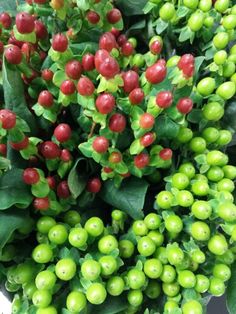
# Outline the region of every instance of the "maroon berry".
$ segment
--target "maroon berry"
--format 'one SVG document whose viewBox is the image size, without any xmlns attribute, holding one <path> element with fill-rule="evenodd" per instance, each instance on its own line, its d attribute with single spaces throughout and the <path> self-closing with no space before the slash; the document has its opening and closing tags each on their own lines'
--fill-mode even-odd
<svg viewBox="0 0 236 314">
<path fill-rule="evenodd" d="M 106 14 L 107 19 L 110 24 L 115 24 L 119 22 L 121 20 L 122 16 L 120 10 L 119 10 L 115 8 L 111 9 L 113 10 L 108 11 L 107 16 Z"/>
<path fill-rule="evenodd" d="M 179 60 L 177 65 L 180 70 L 182 70 L 187 66 L 191 64 L 194 64 L 194 56 L 190 54 L 185 54 L 179 59 L 181 60 Z"/>
<path fill-rule="evenodd" d="M 65 142 L 69 140 L 71 136 L 71 129 L 69 125 L 65 123 L 62 123 L 60 124 L 56 127 L 54 131 L 54 135 L 59 142 L 61 143 Z"/>
<path fill-rule="evenodd" d="M 34 208 L 37 210 L 44 210 L 42 211 L 49 209 L 49 204 L 50 206 L 49 198 L 47 197 L 43 197 L 45 198 L 35 198 L 33 204 Z"/>
<path fill-rule="evenodd" d="M 96 67 L 97 70 L 100 74 L 108 79 L 114 78 L 113 77 L 117 74 L 118 74 L 120 70 L 118 62 L 113 58 L 114 57 L 109 56 L 98 66 L 100 67 Z"/>
<path fill-rule="evenodd" d="M 150 50 L 152 54 L 156 55 L 161 53 L 162 47 L 162 43 L 160 41 L 156 40 L 150 45 Z"/>
<path fill-rule="evenodd" d="M 120 47 L 126 42 L 127 42 L 128 39 L 127 38 L 125 34 L 122 34 L 118 37 L 117 42 Z"/>
<path fill-rule="evenodd" d="M 54 159 L 60 157 L 61 151 L 58 145 L 55 143 L 51 141 L 44 141 L 40 146 L 40 151 L 44 158 L 45 157 L 47 159 Z"/>
<path fill-rule="evenodd" d="M 149 163 L 150 159 L 148 154 L 146 153 L 142 153 L 138 154 L 138 155 L 134 157 L 134 163 L 137 168 L 141 169 L 146 167 Z"/>
<path fill-rule="evenodd" d="M 38 103 L 42 106 L 46 108 L 50 108 L 53 104 L 54 102 L 53 95 L 47 90 L 45 90 L 41 92 L 40 93 L 38 97 Z"/>
<path fill-rule="evenodd" d="M 80 78 L 82 71 L 82 67 L 80 62 L 76 60 L 71 60 L 66 64 L 65 69 L 66 75 L 70 78 L 74 80 L 78 80 Z"/>
<path fill-rule="evenodd" d="M 10 110 L 6 109 L 1 109 L 0 112 L 0 119 L 1 125 L 3 129 L 11 129 L 15 127 L 16 123 L 16 114 Z"/>
<path fill-rule="evenodd" d="M 73 81 L 69 80 L 65 80 L 64 83 L 63 81 L 60 87 L 60 91 L 65 95 L 71 95 L 76 91 L 76 87 Z"/>
<path fill-rule="evenodd" d="M 112 173 L 113 171 L 113 169 L 109 167 L 103 167 L 103 171 L 106 173 Z"/>
<path fill-rule="evenodd" d="M 3 28 L 8 29 L 11 27 L 12 20 L 10 16 L 7 12 L 4 12 L 0 14 L 0 24 L 2 24 Z"/>
<path fill-rule="evenodd" d="M 35 25 L 34 20 L 35 22 L 34 17 L 26 12 L 21 12 L 17 14 L 16 17 L 15 24 L 16 22 L 16 27 L 19 33 L 24 34 L 32 33 L 34 31 Z"/>
<path fill-rule="evenodd" d="M 99 69 L 100 65 L 103 63 L 106 58 L 110 57 L 110 54 L 108 53 L 109 52 L 103 49 L 99 49 L 96 53 L 95 56 L 94 61 L 96 69 Z"/>
<path fill-rule="evenodd" d="M 117 29 L 113 27 L 112 28 L 110 31 L 116 38 L 120 35 L 120 31 Z"/>
<path fill-rule="evenodd" d="M 112 152 L 109 157 L 109 162 L 112 163 L 116 164 L 121 162 L 122 161 L 122 157 L 121 153 L 117 152 Z"/>
<path fill-rule="evenodd" d="M 104 94 L 99 94 L 96 100 L 96 107 L 100 113 L 104 114 L 108 114 L 112 112 L 115 106 L 115 99 L 113 95 L 109 93 L 102 93 Z"/>
<path fill-rule="evenodd" d="M 183 114 L 187 114 L 192 110 L 193 106 L 193 102 L 190 98 L 186 97 L 185 97 L 183 98 L 182 98 L 178 101 L 177 106 L 176 106 L 179 112 Z"/>
<path fill-rule="evenodd" d="M 0 143 L 0 155 L 4 156 L 5 158 L 7 154 L 7 145 L 2 143 L 1 145 Z"/>
<path fill-rule="evenodd" d="M 87 183 L 87 187 L 86 187 L 88 192 L 93 193 L 98 193 L 101 189 L 102 184 L 100 179 L 96 177 L 94 178 L 89 179 L 89 181 Z"/>
<path fill-rule="evenodd" d="M 153 127 L 155 123 L 155 119 L 154 116 L 149 113 L 145 113 L 140 116 L 140 118 L 139 123 L 141 128 L 145 129 L 149 129 Z"/>
<path fill-rule="evenodd" d="M 52 176 L 50 176 L 46 178 L 47 181 L 50 188 L 51 189 L 55 189 L 56 185 L 56 181 L 54 177 Z"/>
<path fill-rule="evenodd" d="M 23 173 L 23 179 L 24 183 L 29 184 L 27 185 L 32 185 L 38 183 L 38 182 L 40 179 L 40 177 L 38 171 L 34 168 L 26 168 Z"/>
<path fill-rule="evenodd" d="M 89 10 L 86 15 L 87 20 L 92 24 L 97 24 L 100 20 L 100 15 L 94 11 L 90 10 Z"/>
<path fill-rule="evenodd" d="M 94 55 L 90 53 L 87 53 L 83 56 L 82 61 L 82 67 L 84 71 L 92 71 L 95 67 L 94 59 L 95 59 Z"/>
<path fill-rule="evenodd" d="M 34 3 L 39 4 L 44 4 L 48 1 L 46 0 L 34 0 Z"/>
<path fill-rule="evenodd" d="M 124 88 L 125 93 L 129 93 L 134 89 L 139 87 L 139 76 L 135 71 L 131 70 L 127 71 L 122 74 L 122 78 L 124 83 L 123 90 Z"/>
<path fill-rule="evenodd" d="M 120 133 L 124 131 L 126 127 L 126 120 L 125 116 L 119 113 L 115 113 L 110 117 L 109 124 L 109 129 L 113 132 L 115 132 Z"/>
<path fill-rule="evenodd" d="M 35 31 L 36 35 L 39 40 L 47 38 L 48 34 L 47 28 L 46 27 L 40 20 L 37 20 L 34 22 L 35 26 Z"/>
<path fill-rule="evenodd" d="M 72 160 L 72 157 L 69 151 L 70 150 L 64 149 L 61 151 L 60 159 L 64 162 L 68 162 Z"/>
<path fill-rule="evenodd" d="M 77 90 L 80 95 L 85 96 L 89 96 L 93 95 L 95 88 L 95 87 L 93 83 L 89 78 L 84 76 L 79 79 L 77 86 Z"/>
<path fill-rule="evenodd" d="M 66 180 L 62 181 L 58 184 L 57 189 L 57 196 L 60 198 L 66 199 L 67 198 L 71 195 L 70 190 L 68 184 Z"/>
<path fill-rule="evenodd" d="M 99 43 L 99 49 L 104 49 L 108 51 L 109 52 L 113 50 L 111 49 L 117 48 L 117 44 L 115 36 L 111 33 L 109 32 L 104 33 L 100 38 Z"/>
<path fill-rule="evenodd" d="M 53 50 L 60 52 L 65 52 L 67 50 L 68 46 L 68 40 L 66 36 L 60 33 L 59 33 L 55 35 L 54 34 L 52 41 L 52 46 Z"/>
<path fill-rule="evenodd" d="M 41 75 L 44 80 L 47 81 L 51 81 L 53 78 L 54 73 L 49 69 L 45 69 L 43 70 Z"/>
<path fill-rule="evenodd" d="M 132 90 L 129 95 L 129 100 L 132 105 L 136 105 L 141 103 L 143 100 L 145 96 L 145 95 L 142 89 L 140 88 L 136 88 Z"/>
<path fill-rule="evenodd" d="M 127 172 L 119 175 L 122 176 L 120 177 L 127 178 L 131 176 L 131 174 L 129 171 Z"/>
<path fill-rule="evenodd" d="M 156 97 L 156 103 L 158 106 L 158 107 L 162 108 L 166 108 L 170 107 L 173 101 L 173 96 L 171 92 L 169 91 L 162 91 L 158 93 Z"/>
<path fill-rule="evenodd" d="M 188 65 L 182 69 L 182 71 L 185 77 L 188 78 L 192 77 L 194 74 L 195 68 L 194 64 L 190 64 Z"/>
<path fill-rule="evenodd" d="M 165 79 L 167 72 L 166 66 L 163 61 L 159 60 L 158 62 L 151 66 L 147 68 L 145 75 L 147 80 L 151 83 L 153 84 L 157 84 L 161 82 Z"/>
<path fill-rule="evenodd" d="M 133 54 L 134 50 L 134 48 L 132 44 L 128 41 L 126 41 L 121 47 L 121 52 L 123 55 L 128 57 L 129 56 Z"/>
<path fill-rule="evenodd" d="M 95 138 L 92 145 L 93 149 L 98 153 L 103 153 L 107 152 L 109 146 L 109 142 L 106 138 L 102 136 L 99 136 Z"/>
<path fill-rule="evenodd" d="M 14 45 L 7 47 L 5 51 L 5 56 L 7 61 L 11 64 L 17 65 L 21 63 L 22 59 L 22 53 L 19 47 Z"/>
<path fill-rule="evenodd" d="M 140 138 L 140 142 L 142 146 L 147 147 L 151 145 L 152 145 L 156 138 L 156 136 L 154 132 L 149 132 L 147 133 Z"/>
<path fill-rule="evenodd" d="M 170 160 L 172 157 L 173 153 L 171 149 L 169 148 L 164 148 L 166 149 L 162 149 L 159 153 L 160 158 L 164 160 Z"/>
<path fill-rule="evenodd" d="M 28 147 L 29 143 L 29 139 L 26 135 L 23 140 L 19 142 L 10 142 L 11 147 L 15 150 L 19 151 L 24 149 Z"/>
<path fill-rule="evenodd" d="M 21 50 L 21 52 L 25 55 L 27 62 L 30 60 L 30 56 L 34 53 L 35 49 L 34 49 L 33 45 L 27 42 L 26 42 L 22 45 Z"/>
<path fill-rule="evenodd" d="M 2 54 L 4 50 L 4 45 L 2 41 L 0 41 L 0 54 Z"/>
</svg>

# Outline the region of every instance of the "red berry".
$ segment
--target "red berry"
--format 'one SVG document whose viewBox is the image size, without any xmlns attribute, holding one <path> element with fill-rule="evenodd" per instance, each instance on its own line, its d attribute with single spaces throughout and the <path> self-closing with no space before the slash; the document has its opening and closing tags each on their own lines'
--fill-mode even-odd
<svg viewBox="0 0 236 314">
<path fill-rule="evenodd" d="M 171 149 L 169 148 L 164 148 L 166 149 L 162 149 L 159 153 L 160 158 L 164 160 L 170 160 L 172 157 L 173 153 Z"/>
<path fill-rule="evenodd" d="M 162 43 L 160 41 L 156 40 L 150 45 L 150 50 L 152 53 L 152 54 L 156 55 L 161 53 L 162 47 Z"/>
<path fill-rule="evenodd" d="M 60 198 L 66 199 L 67 198 L 71 195 L 70 190 L 68 184 L 66 180 L 62 181 L 58 184 L 57 189 L 57 196 Z"/>
<path fill-rule="evenodd" d="M 162 108 L 166 108 L 170 107 L 173 101 L 173 96 L 171 92 L 169 91 L 162 91 L 158 93 L 156 97 L 156 103 L 158 106 L 158 107 Z"/>
<path fill-rule="evenodd" d="M 109 142 L 106 138 L 102 136 L 99 136 L 95 138 L 92 144 L 93 149 L 98 153 L 103 153 L 107 152 L 109 146 Z"/>
<path fill-rule="evenodd" d="M 147 133 L 140 138 L 140 142 L 142 146 L 147 147 L 151 145 L 152 145 L 156 138 L 156 136 L 154 132 L 149 132 Z"/>
<path fill-rule="evenodd" d="M 39 76 L 37 72 L 34 70 L 32 70 L 30 77 L 26 77 L 26 75 L 24 74 L 22 74 L 22 79 L 24 80 L 25 84 L 28 84 L 29 85 L 35 78 Z"/>
<path fill-rule="evenodd" d="M 145 113 L 140 116 L 140 118 L 139 123 L 141 128 L 145 129 L 149 129 L 153 127 L 155 123 L 155 119 L 154 116 L 149 113 Z"/>
<path fill-rule="evenodd" d="M 109 167 L 103 167 L 103 171 L 106 173 L 109 173 L 113 172 L 113 169 Z"/>
<path fill-rule="evenodd" d="M 109 162 L 112 163 L 117 164 L 115 163 L 120 163 L 122 161 L 122 157 L 121 153 L 117 152 L 112 152 L 109 157 Z"/>
<path fill-rule="evenodd" d="M 76 91 L 76 87 L 73 81 L 69 80 L 65 80 L 64 83 L 63 81 L 60 87 L 61 92 L 65 95 L 71 95 Z"/>
<path fill-rule="evenodd" d="M 49 209 L 49 204 L 50 206 L 49 198 L 47 197 L 43 197 L 45 198 L 35 198 L 33 204 L 34 208 L 37 210 L 45 210 Z"/>
<path fill-rule="evenodd" d="M 110 117 L 109 124 L 109 129 L 113 132 L 115 132 L 120 133 L 124 131 L 126 127 L 126 120 L 125 116 L 119 113 L 115 113 Z"/>
<path fill-rule="evenodd" d="M 96 177 L 95 178 L 91 178 L 87 183 L 87 191 L 93 193 L 98 193 L 101 189 L 102 184 L 100 179 Z"/>
<path fill-rule="evenodd" d="M 50 176 L 46 178 L 47 181 L 50 188 L 51 189 L 55 189 L 56 185 L 56 181 L 54 177 L 52 176 Z"/>
<path fill-rule="evenodd" d="M 3 109 L 1 110 L 0 111 L 0 119 L 1 125 L 3 129 L 11 129 L 15 127 L 16 123 L 16 114 L 13 112 L 7 109 Z"/>
<path fill-rule="evenodd" d="M 10 16 L 7 12 L 4 12 L 0 14 L 0 24 L 2 24 L 3 28 L 8 29 L 11 27 L 12 20 Z"/>
<path fill-rule="evenodd" d="M 10 142 L 11 147 L 15 150 L 19 151 L 24 149 L 28 147 L 29 143 L 29 139 L 26 135 L 25 137 L 22 141 L 18 142 Z"/>
<path fill-rule="evenodd" d="M 108 11 L 107 16 L 106 14 L 108 22 L 111 24 L 115 24 L 119 22 L 121 20 L 122 16 L 120 10 L 119 10 L 115 8 L 111 9 L 113 10 Z"/>
<path fill-rule="evenodd" d="M 46 0 L 34 0 L 34 3 L 39 4 L 44 4 L 48 1 Z"/>
<path fill-rule="evenodd" d="M 137 168 L 141 169 L 146 167 L 149 163 L 150 159 L 148 154 L 144 153 L 140 153 L 140 154 L 134 157 L 134 163 Z"/>
<path fill-rule="evenodd" d="M 191 64 L 194 64 L 194 56 L 190 54 L 184 54 L 180 59 L 178 62 L 178 64 L 177 64 L 179 69 L 183 70 L 185 67 Z"/>
<path fill-rule="evenodd" d="M 45 157 L 47 159 L 54 159 L 60 157 L 61 151 L 58 145 L 55 143 L 51 141 L 44 141 L 40 146 L 40 151 L 44 158 Z"/>
<path fill-rule="evenodd" d="M 75 60 L 71 60 L 66 64 L 65 69 L 66 75 L 70 78 L 74 80 L 78 80 L 80 78 L 82 71 L 82 67 L 79 61 Z"/>
<path fill-rule="evenodd" d="M 69 151 L 70 150 L 64 149 L 61 151 L 61 154 L 60 159 L 65 162 L 68 162 L 72 160 L 72 157 Z"/>
<path fill-rule="evenodd" d="M 109 56 L 97 67 L 96 68 L 97 70 L 100 74 L 108 79 L 114 78 L 113 77 L 117 74 L 118 74 L 120 70 L 118 62 L 113 58 L 114 57 Z"/>
<path fill-rule="evenodd" d="M 118 37 L 117 42 L 120 47 L 128 40 L 125 34 L 122 34 Z"/>
<path fill-rule="evenodd" d="M 121 174 L 120 175 L 121 177 L 126 178 L 130 177 L 131 175 L 132 174 L 128 171 L 127 173 Z"/>
<path fill-rule="evenodd" d="M 0 41 L 0 54 L 2 54 L 4 50 L 4 45 L 2 41 Z"/>
<path fill-rule="evenodd" d="M 8 41 L 9 46 L 10 45 L 14 45 L 19 47 L 20 49 L 24 43 L 25 42 L 17 40 L 14 36 L 14 34 L 12 34 Z"/>
<path fill-rule="evenodd" d="M 182 71 L 186 78 L 189 78 L 193 76 L 194 74 L 195 68 L 194 64 L 190 64 L 188 65 L 182 69 Z"/>
<path fill-rule="evenodd" d="M 21 12 L 17 14 L 16 17 L 15 24 L 16 22 L 16 27 L 19 33 L 24 34 L 32 33 L 34 31 L 35 25 L 34 21 L 34 17 L 26 12 Z"/>
<path fill-rule="evenodd" d="M 22 53 L 19 47 L 17 46 L 13 45 L 11 46 L 6 48 L 5 53 L 6 60 L 11 64 L 17 65 L 21 63 L 22 59 Z"/>
<path fill-rule="evenodd" d="M 22 45 L 21 50 L 21 51 L 25 56 L 27 61 L 29 61 L 30 57 L 34 52 L 35 50 L 32 44 L 31 44 L 27 42 L 26 42 Z"/>
<path fill-rule="evenodd" d="M 77 90 L 80 95 L 85 96 L 90 96 L 94 93 L 95 87 L 93 83 L 89 78 L 84 76 L 79 79 L 77 86 Z"/>
<path fill-rule="evenodd" d="M 86 17 L 88 21 L 92 24 L 97 24 L 100 20 L 100 15 L 94 11 L 91 10 L 87 12 Z"/>
<path fill-rule="evenodd" d="M 117 29 L 113 27 L 112 28 L 110 31 L 116 38 L 120 35 L 120 31 Z"/>
<path fill-rule="evenodd" d="M 122 76 L 122 77 L 124 84 L 123 88 L 126 93 L 129 93 L 134 89 L 139 87 L 139 76 L 135 71 L 131 70 L 128 71 L 123 73 Z"/>
<path fill-rule="evenodd" d="M 105 59 L 110 57 L 110 55 L 107 50 L 101 49 L 100 49 L 96 52 L 94 60 L 96 69 L 99 69 L 100 65 L 105 61 Z"/>
<path fill-rule="evenodd" d="M 91 71 L 95 68 L 94 59 L 95 59 L 94 55 L 90 53 L 87 53 L 83 56 L 82 61 L 82 67 L 84 71 Z"/>
<path fill-rule="evenodd" d="M 165 64 L 163 64 L 163 61 L 159 60 L 158 62 L 151 66 L 147 68 L 145 75 L 147 80 L 151 83 L 153 84 L 157 84 L 161 82 L 165 79 L 167 72 L 167 70 Z"/>
<path fill-rule="evenodd" d="M 43 70 L 41 75 L 44 80 L 47 81 L 51 81 L 53 78 L 54 73 L 49 69 L 45 69 Z"/>
<path fill-rule="evenodd" d="M 68 46 L 68 40 L 66 36 L 60 33 L 59 33 L 55 35 L 54 34 L 52 41 L 52 46 L 53 50 L 60 52 L 65 52 L 67 50 Z"/>
<path fill-rule="evenodd" d="M 71 136 L 71 129 L 69 125 L 65 123 L 62 123 L 60 124 L 56 127 L 54 131 L 54 135 L 59 142 L 61 143 L 65 142 L 69 140 Z"/>
<path fill-rule="evenodd" d="M 129 95 L 129 100 L 132 105 L 136 105 L 141 103 L 143 100 L 145 96 L 145 95 L 142 89 L 140 88 L 136 88 L 132 90 Z"/>
<path fill-rule="evenodd" d="M 29 184 L 27 185 L 32 185 L 37 183 L 40 179 L 40 177 L 38 171 L 34 168 L 26 168 L 23 173 L 23 179 L 24 183 Z"/>
<path fill-rule="evenodd" d="M 41 40 L 39 39 L 43 39 L 47 38 L 48 34 L 48 32 L 46 26 L 39 20 L 37 20 L 33 23 L 35 23 L 35 31 L 37 38 L 37 39 Z"/>
<path fill-rule="evenodd" d="M 133 54 L 134 50 L 134 48 L 132 44 L 128 41 L 126 41 L 121 47 L 121 53 L 125 56 L 129 56 Z"/>
<path fill-rule="evenodd" d="M 38 103 L 42 106 L 46 108 L 50 108 L 53 104 L 54 102 L 53 95 L 47 90 L 45 90 L 41 92 L 40 93 L 38 97 Z"/>
<path fill-rule="evenodd" d="M 2 143 L 1 145 L 0 143 L 0 155 L 4 156 L 5 158 L 7 154 L 7 145 Z"/>
<path fill-rule="evenodd" d="M 102 93 L 104 94 L 99 94 L 96 100 L 96 107 L 100 113 L 104 114 L 108 114 L 112 112 L 115 106 L 115 99 L 113 95 L 109 93 Z"/>
<path fill-rule="evenodd" d="M 104 49 L 108 51 L 108 52 L 112 51 L 113 48 L 117 48 L 117 44 L 115 36 L 111 33 L 109 32 L 104 33 L 100 38 L 99 43 L 99 49 Z"/>
<path fill-rule="evenodd" d="M 187 114 L 191 111 L 193 107 L 193 103 L 191 99 L 187 97 L 186 97 L 179 99 L 179 100 L 176 107 L 177 107 L 178 111 L 182 113 L 183 114 Z"/>
</svg>

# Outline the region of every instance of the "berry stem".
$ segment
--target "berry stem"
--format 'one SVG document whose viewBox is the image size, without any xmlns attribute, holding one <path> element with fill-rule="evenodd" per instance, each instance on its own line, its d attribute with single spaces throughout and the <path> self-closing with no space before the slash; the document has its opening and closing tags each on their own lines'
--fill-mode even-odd
<svg viewBox="0 0 236 314">
<path fill-rule="evenodd" d="M 88 139 L 90 139 L 92 137 L 96 126 L 96 122 L 93 122 L 92 126 L 91 127 L 90 134 L 89 132 Z"/>
</svg>

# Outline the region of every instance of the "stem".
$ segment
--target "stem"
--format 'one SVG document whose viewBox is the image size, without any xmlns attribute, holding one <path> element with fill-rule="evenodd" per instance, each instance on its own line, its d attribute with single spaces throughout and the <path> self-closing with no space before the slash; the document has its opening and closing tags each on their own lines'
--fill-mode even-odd
<svg viewBox="0 0 236 314">
<path fill-rule="evenodd" d="M 94 121 L 93 124 L 92 124 L 90 132 L 88 136 L 88 139 L 90 139 L 93 135 L 96 125 L 96 124 Z"/>
<path fill-rule="evenodd" d="M 16 7 L 20 6 L 19 5 L 19 4 L 18 0 L 14 1 L 16 2 Z"/>
</svg>

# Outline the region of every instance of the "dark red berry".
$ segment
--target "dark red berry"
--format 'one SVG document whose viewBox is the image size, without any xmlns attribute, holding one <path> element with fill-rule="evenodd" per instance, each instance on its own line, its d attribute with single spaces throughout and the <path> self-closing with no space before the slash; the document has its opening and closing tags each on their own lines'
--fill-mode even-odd
<svg viewBox="0 0 236 314">
<path fill-rule="evenodd" d="M 186 78 L 189 78 L 193 76 L 194 74 L 195 68 L 194 64 L 190 64 L 188 65 L 182 69 L 182 71 Z"/>
<path fill-rule="evenodd" d="M 39 4 L 44 4 L 48 1 L 46 0 L 34 0 L 34 3 Z"/>
<path fill-rule="evenodd" d="M 142 146 L 147 147 L 151 145 L 152 145 L 156 138 L 156 136 L 154 132 L 149 132 L 147 133 L 140 138 L 140 142 Z"/>
<path fill-rule="evenodd" d="M 35 49 L 34 49 L 33 45 L 27 42 L 26 42 L 22 45 L 21 50 L 21 52 L 25 55 L 27 62 L 30 60 L 30 56 L 34 53 Z"/>
<path fill-rule="evenodd" d="M 160 158 L 164 160 L 170 160 L 172 157 L 173 153 L 171 149 L 169 148 L 166 148 L 162 149 L 159 153 Z"/>
<path fill-rule="evenodd" d="M 10 110 L 6 109 L 1 109 L 0 112 L 0 119 L 1 125 L 3 129 L 11 129 L 15 127 L 16 123 L 16 114 Z"/>
<path fill-rule="evenodd" d="M 61 151 L 58 145 L 55 143 L 51 141 L 44 141 L 40 146 L 40 151 L 44 158 L 45 157 L 47 159 L 54 159 L 60 157 Z"/>
<path fill-rule="evenodd" d="M 102 136 L 99 136 L 95 138 L 92 144 L 93 149 L 98 153 L 103 153 L 107 152 L 109 145 L 109 140 Z"/>
<path fill-rule="evenodd" d="M 126 41 L 121 47 L 121 53 L 125 56 L 129 56 L 133 54 L 134 50 L 134 48 L 132 44 L 128 41 Z"/>
<path fill-rule="evenodd" d="M 88 21 L 92 24 L 97 24 L 100 20 L 100 15 L 94 11 L 91 10 L 87 12 L 86 17 Z"/>
<path fill-rule="evenodd" d="M 65 95 L 71 95 L 76 91 L 76 87 L 73 81 L 69 80 L 65 80 L 64 83 L 63 81 L 60 87 L 61 92 Z"/>
<path fill-rule="evenodd" d="M 65 142 L 69 140 L 71 136 L 71 129 L 69 125 L 65 123 L 62 123 L 60 124 L 56 127 L 54 131 L 54 135 L 59 142 L 61 143 Z"/>
<path fill-rule="evenodd" d="M 26 12 L 21 12 L 17 14 L 16 17 L 15 24 L 16 22 L 16 27 L 19 33 L 24 34 L 32 33 L 34 31 L 35 25 L 35 20 L 33 16 Z"/>
<path fill-rule="evenodd" d="M 0 14 L 0 24 L 2 24 L 3 28 L 8 29 L 11 27 L 12 20 L 10 16 L 7 12 L 4 12 Z"/>
<path fill-rule="evenodd" d="M 120 31 L 117 29 L 113 27 L 112 28 L 110 31 L 116 38 L 120 35 Z"/>
<path fill-rule="evenodd" d="M 56 185 L 56 181 L 54 177 L 52 176 L 48 176 L 46 179 L 50 188 L 51 189 L 55 189 Z"/>
<path fill-rule="evenodd" d="M 7 154 L 7 145 L 2 143 L 1 145 L 0 143 L 0 155 L 4 156 L 5 158 Z"/>
<path fill-rule="evenodd" d="M 160 54 L 162 49 L 162 43 L 160 41 L 156 40 L 150 45 L 150 51 L 155 55 Z"/>
<path fill-rule="evenodd" d="M 131 173 L 129 171 L 123 174 L 120 174 L 121 177 L 126 178 L 130 177 L 131 175 Z"/>
<path fill-rule="evenodd" d="M 70 190 L 68 184 L 66 180 L 62 181 L 58 184 L 57 189 L 57 196 L 60 198 L 66 199 L 67 198 L 71 195 Z"/>
<path fill-rule="evenodd" d="M 87 191 L 91 193 L 98 193 L 101 189 L 102 184 L 100 179 L 96 177 L 94 178 L 89 179 L 89 181 L 87 183 Z"/>
<path fill-rule="evenodd" d="M 38 103 L 42 106 L 46 108 L 50 108 L 53 104 L 54 102 L 53 95 L 47 90 L 45 90 L 41 92 L 40 93 L 38 97 Z"/>
<path fill-rule="evenodd" d="M 112 112 L 115 106 L 115 99 L 113 95 L 109 93 L 102 93 L 104 94 L 99 94 L 96 100 L 96 107 L 100 113 L 104 114 L 108 114 Z"/>
<path fill-rule="evenodd" d="M 40 179 L 40 177 L 38 171 L 34 168 L 26 168 L 23 173 L 23 179 L 24 183 L 29 184 L 27 185 L 32 185 L 38 183 L 38 182 Z"/>
<path fill-rule="evenodd" d="M 110 57 L 110 55 L 107 50 L 101 49 L 100 49 L 96 52 L 95 56 L 94 61 L 96 69 L 98 70 L 100 66 L 105 60 L 105 59 Z"/>
<path fill-rule="evenodd" d="M 127 38 L 125 34 L 122 34 L 118 37 L 117 42 L 120 47 L 126 42 L 127 42 L 128 39 Z"/>
<path fill-rule="evenodd" d="M 83 56 L 82 61 L 82 67 L 84 71 L 92 71 L 95 67 L 94 59 L 95 59 L 94 55 L 90 53 L 87 53 Z"/>
<path fill-rule="evenodd" d="M 25 42 L 17 40 L 14 36 L 14 34 L 11 34 L 10 39 L 9 37 L 8 44 L 10 45 L 14 45 L 19 47 L 20 49 L 24 43 Z"/>
<path fill-rule="evenodd" d="M 180 59 L 178 62 L 177 67 L 178 65 L 178 68 L 182 70 L 187 66 L 191 64 L 194 64 L 194 56 L 190 54 L 184 54 Z"/>
<path fill-rule="evenodd" d="M 122 157 L 121 153 L 117 152 L 112 152 L 109 157 L 109 162 L 112 163 L 116 164 L 121 162 L 122 161 Z"/>
<path fill-rule="evenodd" d="M 2 41 L 0 41 L 0 54 L 2 54 L 4 50 L 4 45 Z"/>
<path fill-rule="evenodd" d="M 52 48 L 56 51 L 61 52 L 65 52 L 67 50 L 68 46 L 68 40 L 66 36 L 60 33 L 59 33 L 55 35 L 54 34 L 52 41 Z"/>
<path fill-rule="evenodd" d="M 171 92 L 169 91 L 162 91 L 158 93 L 156 97 L 156 103 L 158 106 L 158 107 L 162 108 L 166 108 L 170 107 L 173 101 L 173 96 Z"/>
<path fill-rule="evenodd" d="M 126 127 L 126 120 L 125 116 L 119 113 L 115 113 L 110 117 L 109 124 L 109 129 L 113 132 L 115 132 L 120 133 L 124 131 Z"/>
<path fill-rule="evenodd" d="M 155 123 L 155 119 L 154 116 L 149 113 L 145 113 L 140 116 L 140 118 L 139 123 L 141 128 L 145 129 L 149 129 L 153 127 Z"/>
<path fill-rule="evenodd" d="M 109 167 L 103 167 L 103 171 L 106 173 L 112 173 L 113 171 L 113 169 Z"/>
<path fill-rule="evenodd" d="M 134 163 L 137 168 L 141 169 L 146 167 L 149 163 L 150 159 L 148 154 L 146 153 L 142 153 L 138 154 L 138 155 L 134 157 Z"/>
<path fill-rule="evenodd" d="M 104 33 L 100 38 L 99 43 L 99 49 L 104 49 L 108 51 L 109 52 L 113 50 L 111 49 L 117 48 L 117 44 L 115 36 L 111 33 L 109 32 Z"/>
<path fill-rule="evenodd" d="M 65 69 L 66 75 L 70 78 L 74 80 L 78 80 L 80 78 L 82 71 L 82 67 L 80 62 L 76 60 L 71 60 L 66 64 Z"/>
<path fill-rule="evenodd" d="M 129 100 L 132 105 L 136 105 L 141 103 L 143 100 L 145 96 L 145 95 L 142 89 L 140 88 L 136 88 L 132 90 L 129 95 Z"/>
<path fill-rule="evenodd" d="M 108 22 L 111 24 L 115 24 L 119 22 L 121 20 L 122 16 L 120 10 L 119 10 L 115 8 L 111 9 L 113 10 L 108 11 L 107 16 L 106 14 Z"/>
<path fill-rule="evenodd" d="M 43 70 L 41 75 L 44 80 L 47 81 L 51 81 L 53 78 L 54 73 L 49 69 L 45 69 Z"/>
<path fill-rule="evenodd" d="M 49 198 L 47 197 L 43 197 L 45 198 L 35 198 L 33 204 L 34 208 L 37 210 L 44 210 L 42 211 L 49 209 L 49 204 L 50 206 Z"/>
<path fill-rule="evenodd" d="M 89 96 L 93 95 L 95 88 L 95 87 L 92 81 L 87 77 L 81 77 L 78 82 L 77 86 L 77 90 L 80 95 L 85 96 Z"/>
<path fill-rule="evenodd" d="M 129 93 L 136 88 L 140 87 L 139 86 L 139 76 L 135 71 L 131 70 L 128 71 L 123 73 L 122 76 L 122 77 L 124 84 L 123 88 L 126 93 Z"/>
<path fill-rule="evenodd" d="M 39 20 L 37 20 L 33 23 L 35 23 L 35 32 L 38 40 L 39 38 L 39 40 L 47 38 L 48 34 L 48 32 L 46 26 Z"/>
<path fill-rule="evenodd" d="M 96 68 L 97 70 L 100 74 L 108 79 L 114 78 L 119 72 L 120 70 L 118 62 L 113 58 L 114 57 L 109 56 L 102 62 L 98 68 Z"/>
<path fill-rule="evenodd" d="M 22 141 L 18 142 L 10 142 L 11 147 L 15 150 L 19 151 L 24 149 L 28 147 L 29 143 L 29 139 L 26 135 L 25 137 Z"/>
<path fill-rule="evenodd" d="M 21 63 L 22 59 L 22 53 L 19 47 L 14 45 L 10 46 L 5 49 L 5 56 L 7 61 L 11 64 L 17 65 Z"/>
<path fill-rule="evenodd" d="M 167 70 L 165 65 L 160 59 L 158 62 L 151 66 L 147 68 L 145 75 L 147 80 L 151 83 L 153 84 L 157 84 L 161 82 L 165 79 L 167 72 Z"/>
<path fill-rule="evenodd" d="M 61 152 L 60 159 L 65 162 L 68 162 L 72 160 L 72 157 L 68 149 L 63 149 Z"/>
<path fill-rule="evenodd" d="M 193 106 L 193 102 L 190 98 L 186 97 L 182 98 L 178 101 L 176 108 L 177 106 L 178 111 L 182 113 L 183 114 L 187 114 L 192 110 Z"/>
</svg>

